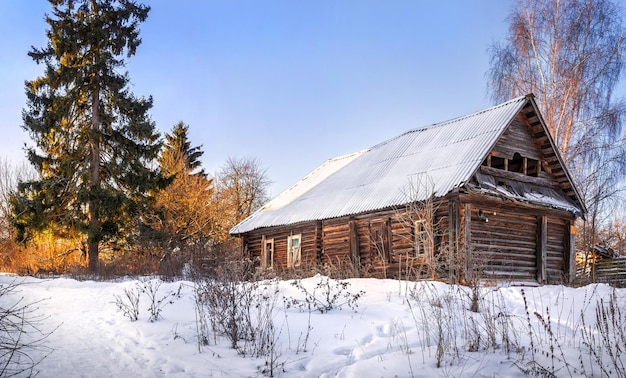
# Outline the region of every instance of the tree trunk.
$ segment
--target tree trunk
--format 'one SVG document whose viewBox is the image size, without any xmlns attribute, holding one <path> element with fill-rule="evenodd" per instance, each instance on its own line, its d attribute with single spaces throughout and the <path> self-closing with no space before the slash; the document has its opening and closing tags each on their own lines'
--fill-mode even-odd
<svg viewBox="0 0 626 378">
<path fill-rule="evenodd" d="M 100 152 L 99 133 L 100 129 L 99 104 L 99 87 L 98 84 L 92 93 L 92 115 L 91 124 L 92 129 L 90 141 L 91 145 L 91 158 L 90 162 L 91 178 L 91 190 L 89 202 L 88 248 L 89 260 L 89 271 L 93 273 L 98 272 L 98 263 L 100 232 L 99 203 L 100 173 Z"/>
<path fill-rule="evenodd" d="M 88 264 L 88 268 L 90 272 L 95 273 L 98 271 L 98 264 L 99 246 L 99 242 L 95 241 L 90 241 L 88 244 L 88 257 L 89 259 Z"/>
</svg>

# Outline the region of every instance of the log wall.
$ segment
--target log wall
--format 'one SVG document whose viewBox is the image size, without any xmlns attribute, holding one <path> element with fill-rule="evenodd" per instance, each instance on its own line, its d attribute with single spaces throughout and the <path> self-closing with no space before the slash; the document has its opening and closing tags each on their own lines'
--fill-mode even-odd
<svg viewBox="0 0 626 378">
<path fill-rule="evenodd" d="M 250 256 L 257 267 L 262 267 L 263 255 L 263 241 L 267 239 L 274 239 L 274 260 L 273 265 L 275 269 L 280 270 L 287 268 L 287 262 L 288 236 L 301 234 L 301 267 L 308 267 L 316 266 L 319 262 L 319 257 L 321 254 L 321 248 L 319 243 L 321 231 L 318 222 L 308 222 L 303 224 L 286 227 L 267 228 L 246 234 L 244 242 Z"/>
<path fill-rule="evenodd" d="M 323 222 L 322 227 L 322 264 L 334 266 L 341 270 L 341 267 L 347 267 L 352 265 L 350 250 L 350 240 L 351 236 L 350 229 L 350 222 L 348 218 L 340 218 Z"/>
<path fill-rule="evenodd" d="M 570 254 L 569 227 L 574 218 L 567 213 L 550 211 L 544 208 L 516 205 L 506 201 L 486 198 L 475 194 L 463 194 L 457 198 L 449 198 L 435 205 L 432 222 L 434 241 L 432 256 L 415 255 L 415 231 L 412 223 L 419 218 L 406 210 L 390 209 L 374 213 L 281 227 L 258 230 L 246 235 L 245 242 L 249 252 L 260 264 L 263 260 L 262 252 L 263 238 L 274 238 L 274 268 L 278 270 L 287 268 L 287 237 L 292 234 L 301 234 L 302 267 L 331 266 L 337 270 L 356 275 L 392 278 L 432 278 L 463 282 L 464 274 L 470 272 L 488 280 L 535 281 L 550 283 L 560 283 L 567 279 Z M 374 241 L 374 235 L 384 236 Z"/>
<path fill-rule="evenodd" d="M 567 244 L 569 224 L 566 220 L 552 217 L 548 217 L 547 227 L 546 256 L 546 276 L 548 284 L 560 284 L 565 281 L 566 269 L 566 262 L 568 257 Z"/>
<path fill-rule="evenodd" d="M 507 211 L 499 208 L 482 205 L 474 205 L 471 209 L 471 243 L 469 250 L 472 255 L 473 266 L 469 269 L 478 270 L 478 274 L 488 279 L 509 280 L 535 280 L 537 276 L 537 217 L 516 212 Z"/>
</svg>

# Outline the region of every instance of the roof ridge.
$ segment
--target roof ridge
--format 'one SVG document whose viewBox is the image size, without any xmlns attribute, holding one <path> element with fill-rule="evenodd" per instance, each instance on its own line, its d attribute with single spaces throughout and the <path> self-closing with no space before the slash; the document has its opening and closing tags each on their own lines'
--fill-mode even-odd
<svg viewBox="0 0 626 378">
<path fill-rule="evenodd" d="M 529 95 L 523 95 L 525 96 L 520 96 L 514 99 L 507 101 L 503 103 L 497 104 L 485 109 L 480 110 L 469 114 L 464 115 L 444 121 L 429 125 L 429 126 L 443 126 L 443 125 L 462 120 L 480 115 L 485 113 L 490 112 L 503 107 L 508 106 L 514 103 L 527 99 Z"/>
<path fill-rule="evenodd" d="M 502 103 L 494 105 L 488 108 L 473 112 L 469 114 L 463 115 L 444 121 L 426 125 L 417 127 L 404 132 L 401 134 L 384 141 L 375 145 L 370 148 L 372 149 L 377 148 L 395 140 L 409 134 L 430 129 L 436 127 L 442 127 L 452 123 L 460 121 L 486 113 L 516 103 L 520 101 L 525 100 L 530 96 L 534 96 L 531 94 L 527 94 L 529 95 L 520 96 Z"/>
</svg>

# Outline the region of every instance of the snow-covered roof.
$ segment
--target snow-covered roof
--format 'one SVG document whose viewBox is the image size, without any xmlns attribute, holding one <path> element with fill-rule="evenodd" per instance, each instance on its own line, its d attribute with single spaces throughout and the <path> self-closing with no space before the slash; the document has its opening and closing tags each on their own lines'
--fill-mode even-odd
<svg viewBox="0 0 626 378">
<path fill-rule="evenodd" d="M 452 190 L 465 184 L 472 176 L 510 123 L 531 97 L 531 95 L 517 98 L 485 110 L 444 122 L 414 129 L 371 148 L 338 158 L 330 159 L 293 186 L 268 203 L 232 229 L 230 234 L 239 234 L 261 228 L 292 224 L 307 221 L 327 219 L 397 206 L 413 201 L 425 200 L 431 196 L 444 196 Z M 407 192 L 409 187 L 418 188 L 423 190 L 410 190 L 410 199 Z"/>
<path fill-rule="evenodd" d="M 579 216 L 583 216 L 583 210 L 574 204 L 561 190 L 503 178 L 497 178 L 476 171 L 475 175 L 478 186 L 478 191 L 487 194 L 512 198 L 527 203 L 550 207 L 570 212 Z"/>
</svg>

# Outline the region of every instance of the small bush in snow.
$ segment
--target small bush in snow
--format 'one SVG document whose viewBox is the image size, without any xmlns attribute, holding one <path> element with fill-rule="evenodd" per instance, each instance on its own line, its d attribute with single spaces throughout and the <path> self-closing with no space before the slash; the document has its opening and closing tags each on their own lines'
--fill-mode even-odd
<svg viewBox="0 0 626 378">
<path fill-rule="evenodd" d="M 287 307 L 297 307 L 303 310 L 313 311 L 314 310 L 324 313 L 328 312 L 334 309 L 341 309 L 344 305 L 355 311 L 358 306 L 358 300 L 366 293 L 362 290 L 356 293 L 349 292 L 350 283 L 343 280 L 333 280 L 328 277 L 318 275 L 319 280 L 312 289 L 308 289 L 300 280 L 296 280 L 291 284 L 299 289 L 304 295 L 304 299 L 290 299 L 286 302 Z"/>
<path fill-rule="evenodd" d="M 179 287 L 177 291 L 159 295 L 159 291 L 162 281 L 158 279 L 143 282 L 141 285 L 143 294 L 144 292 L 148 298 L 149 302 L 148 313 L 149 311 L 149 322 L 155 322 L 162 318 L 161 313 L 164 307 L 169 304 L 173 304 L 175 299 L 180 297 L 180 292 L 182 288 L 182 283 Z"/>
<path fill-rule="evenodd" d="M 115 304 L 118 310 L 122 312 L 124 316 L 128 317 L 132 321 L 137 321 L 139 316 L 139 305 L 141 292 L 138 287 L 135 287 L 131 289 L 124 289 L 124 295 L 114 295 L 115 300 Z"/>
<path fill-rule="evenodd" d="M 171 292 L 165 294 L 159 295 L 159 290 L 163 282 L 158 279 L 137 282 L 134 288 L 124 290 L 124 295 L 114 295 L 116 308 L 132 321 L 137 321 L 139 316 L 140 300 L 141 294 L 145 294 L 148 299 L 149 305 L 147 309 L 149 314 L 148 321 L 155 322 L 162 318 L 161 313 L 164 307 L 170 304 L 174 303 L 174 299 L 180 298 L 180 292 L 182 288 L 182 283 L 179 287 L 177 291 Z"/>
</svg>

